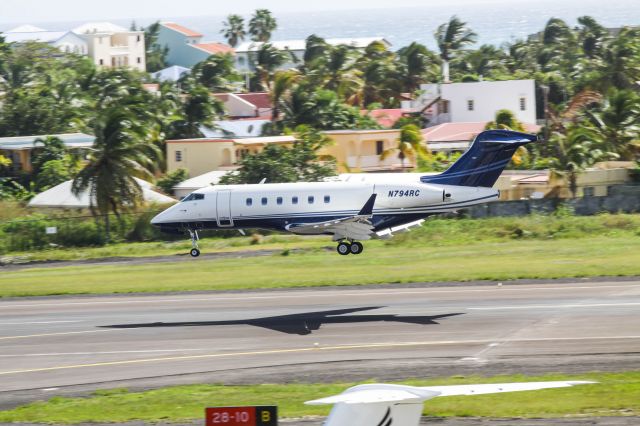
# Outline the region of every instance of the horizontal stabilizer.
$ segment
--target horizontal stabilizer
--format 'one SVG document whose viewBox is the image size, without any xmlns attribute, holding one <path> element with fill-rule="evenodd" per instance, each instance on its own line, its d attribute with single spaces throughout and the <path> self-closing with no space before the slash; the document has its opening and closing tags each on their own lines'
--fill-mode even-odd
<svg viewBox="0 0 640 426">
<path fill-rule="evenodd" d="M 568 387 L 576 385 L 593 384 L 597 382 L 585 381 L 553 381 L 549 382 L 535 382 L 513 383 L 491 384 L 463 385 L 425 387 L 421 389 L 438 392 L 440 397 L 449 396 L 474 395 L 496 393 L 538 390 L 552 388 L 557 388 Z"/>
<path fill-rule="evenodd" d="M 332 410 L 324 426 L 368 426 L 372 425 L 385 426 L 399 425 L 406 426 L 418 426 L 424 401 L 440 396 L 473 395 L 508 392 L 527 391 L 554 388 L 561 388 L 570 386 L 597 383 L 589 381 L 552 381 L 548 382 L 537 382 L 485 384 L 419 387 L 389 384 L 368 384 L 352 387 L 337 395 L 305 402 L 309 405 L 317 405 L 334 404 Z"/>
</svg>

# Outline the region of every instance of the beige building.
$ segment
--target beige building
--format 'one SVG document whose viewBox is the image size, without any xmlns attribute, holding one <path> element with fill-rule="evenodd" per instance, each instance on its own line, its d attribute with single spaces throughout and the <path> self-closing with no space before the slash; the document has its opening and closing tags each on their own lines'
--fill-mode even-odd
<svg viewBox="0 0 640 426">
<path fill-rule="evenodd" d="M 74 29 L 73 32 L 85 40 L 88 46 L 88 55 L 97 66 L 106 67 L 126 67 L 142 71 L 146 71 L 146 63 L 144 31 L 131 31 L 119 26 L 106 22 L 99 22 L 97 23 L 88 23 Z"/>
<path fill-rule="evenodd" d="M 167 158 L 167 172 L 171 172 L 181 168 L 188 170 L 190 178 L 215 170 L 234 170 L 238 168 L 238 164 L 244 155 L 259 152 L 268 144 L 278 144 L 291 145 L 296 141 L 294 136 L 272 136 L 268 137 L 240 138 L 236 139 L 208 138 L 177 140 L 170 140 L 166 142 Z M 401 161 L 395 152 L 383 161 L 379 158 L 383 151 L 397 146 L 401 130 L 341 130 L 322 132 L 333 141 L 318 152 L 319 157 L 331 156 L 336 159 L 338 172 L 346 172 L 393 171 L 402 169 Z M 409 159 L 405 160 L 405 168 L 412 168 L 416 165 Z"/>
<path fill-rule="evenodd" d="M 380 158 L 384 151 L 398 146 L 400 130 L 393 129 L 391 130 L 338 130 L 322 132 L 334 142 L 320 150 L 319 155 L 331 155 L 336 159 L 338 172 L 364 172 L 397 171 L 402 170 L 402 163 L 395 152 L 384 160 Z M 405 159 L 405 168 L 414 168 L 416 164 L 409 159 Z"/>
<path fill-rule="evenodd" d="M 263 137 L 236 139 L 203 138 L 195 139 L 171 140 L 166 141 L 167 161 L 167 172 L 169 173 L 180 168 L 187 169 L 191 178 L 215 170 L 235 170 L 244 155 L 260 152 L 268 144 L 278 144 L 289 145 L 295 142 L 295 138 L 291 136 L 274 136 L 272 137 Z"/>
<path fill-rule="evenodd" d="M 548 170 L 532 171 L 515 171 L 511 170 L 503 173 L 496 183 L 495 188 L 500 190 L 500 200 L 514 200 L 534 198 L 571 198 L 572 195 L 567 177 L 555 174 Z M 608 196 L 610 186 L 625 184 L 630 181 L 629 170 L 634 167 L 633 162 L 618 162 L 613 161 L 597 163 L 594 167 L 581 172 L 577 177 L 577 197 L 602 196 Z"/>
</svg>

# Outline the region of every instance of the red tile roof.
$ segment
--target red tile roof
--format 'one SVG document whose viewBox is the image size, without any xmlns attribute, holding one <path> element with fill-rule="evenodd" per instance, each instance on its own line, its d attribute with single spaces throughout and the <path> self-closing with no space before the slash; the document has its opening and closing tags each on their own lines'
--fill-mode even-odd
<svg viewBox="0 0 640 426">
<path fill-rule="evenodd" d="M 255 107 L 260 109 L 265 108 L 269 109 L 273 107 L 269 94 L 265 92 L 254 92 L 250 93 L 239 93 L 235 95 L 255 106 Z"/>
<path fill-rule="evenodd" d="M 168 28 L 178 32 L 188 37 L 203 37 L 203 34 L 197 32 L 180 25 L 175 23 L 169 22 L 168 22 L 160 24 Z"/>
<path fill-rule="evenodd" d="M 470 141 L 478 134 L 483 131 L 486 125 L 486 122 L 457 122 L 453 123 L 445 123 L 424 129 L 422 131 L 423 136 L 427 142 L 451 142 Z M 532 133 L 536 133 L 540 130 L 540 126 L 533 124 L 524 123 L 525 130 Z"/>
<path fill-rule="evenodd" d="M 230 46 L 223 43 L 211 42 L 206 43 L 192 44 L 191 46 L 195 47 L 204 51 L 211 54 L 234 54 L 235 50 Z"/>
<path fill-rule="evenodd" d="M 371 111 L 365 110 L 361 111 L 362 115 L 369 115 L 378 122 L 381 126 L 389 128 L 393 126 L 397 120 L 403 116 L 404 110 L 400 109 L 376 109 Z"/>
</svg>

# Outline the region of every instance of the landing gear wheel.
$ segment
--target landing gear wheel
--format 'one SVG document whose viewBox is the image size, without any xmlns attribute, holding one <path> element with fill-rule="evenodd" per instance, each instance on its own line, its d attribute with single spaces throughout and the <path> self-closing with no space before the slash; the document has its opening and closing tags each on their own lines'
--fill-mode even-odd
<svg viewBox="0 0 640 426">
<path fill-rule="evenodd" d="M 363 245 L 359 242 L 352 242 L 350 246 L 350 252 L 355 255 L 360 254 L 362 253 L 363 249 Z"/>
<path fill-rule="evenodd" d="M 200 250 L 196 248 L 192 248 L 194 249 L 191 249 L 190 254 L 192 257 L 198 257 L 200 254 Z"/>
<path fill-rule="evenodd" d="M 348 243 L 344 242 L 340 242 L 337 247 L 337 252 L 341 255 L 348 255 L 350 252 L 350 246 Z"/>
</svg>

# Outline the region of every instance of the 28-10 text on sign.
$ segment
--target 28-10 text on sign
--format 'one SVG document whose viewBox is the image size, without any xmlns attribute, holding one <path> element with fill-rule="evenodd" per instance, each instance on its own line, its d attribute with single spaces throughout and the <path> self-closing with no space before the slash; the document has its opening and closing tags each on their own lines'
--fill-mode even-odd
<svg viewBox="0 0 640 426">
<path fill-rule="evenodd" d="M 208 426 L 277 426 L 277 406 L 258 406 L 256 407 L 209 407 L 205 409 L 205 414 L 206 418 L 205 425 Z"/>
</svg>

